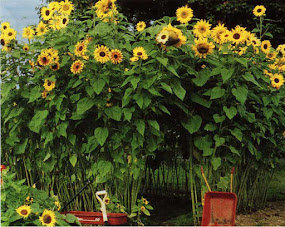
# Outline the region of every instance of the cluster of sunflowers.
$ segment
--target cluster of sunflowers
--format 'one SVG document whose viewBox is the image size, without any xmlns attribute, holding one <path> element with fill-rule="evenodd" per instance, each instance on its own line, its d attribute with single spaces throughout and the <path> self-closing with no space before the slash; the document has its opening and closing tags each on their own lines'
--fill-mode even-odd
<svg viewBox="0 0 285 227">
<path fill-rule="evenodd" d="M 97 17 L 106 22 L 114 22 L 116 23 L 115 15 L 119 13 L 118 12 L 116 4 L 115 5 L 116 0 L 101 0 L 95 3 L 94 7 L 96 9 L 96 13 Z"/>
<path fill-rule="evenodd" d="M 9 22 L 5 22 L 1 24 L 1 29 L 0 40 L 2 47 L 2 51 L 8 52 L 12 49 L 9 47 L 10 42 L 16 39 L 16 31 L 11 27 Z"/>
</svg>

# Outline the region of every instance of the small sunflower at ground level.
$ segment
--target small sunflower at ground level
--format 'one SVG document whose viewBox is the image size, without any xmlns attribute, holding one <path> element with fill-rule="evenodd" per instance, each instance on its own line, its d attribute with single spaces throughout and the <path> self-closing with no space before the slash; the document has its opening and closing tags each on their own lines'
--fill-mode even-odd
<svg viewBox="0 0 285 227">
<path fill-rule="evenodd" d="M 193 32 L 196 37 L 200 38 L 204 38 L 209 36 L 211 31 L 210 28 L 211 30 L 211 24 L 205 20 L 202 19 L 196 23 L 193 28 Z"/>
<path fill-rule="evenodd" d="M 26 44 L 24 44 L 23 49 L 26 53 L 27 52 L 29 51 L 29 46 Z"/>
<path fill-rule="evenodd" d="M 281 74 L 275 73 L 274 75 L 270 77 L 272 87 L 279 89 L 284 83 L 284 78 Z"/>
<path fill-rule="evenodd" d="M 137 23 L 136 28 L 138 32 L 139 30 L 139 32 L 144 30 L 146 26 L 145 22 L 143 21 L 141 21 Z"/>
<path fill-rule="evenodd" d="M 32 210 L 30 206 L 26 205 L 25 205 L 18 207 L 16 210 L 16 211 L 21 217 L 26 218 L 28 217 L 31 212 L 31 210 Z"/>
<path fill-rule="evenodd" d="M 148 201 L 146 198 L 143 198 L 143 203 L 146 205 L 148 205 L 149 202 Z"/>
<path fill-rule="evenodd" d="M 61 207 L 61 205 L 59 201 L 56 201 L 54 202 L 57 207 L 57 210 L 60 211 Z"/>
<path fill-rule="evenodd" d="M 43 226 L 55 226 L 56 220 L 56 216 L 54 212 L 50 210 L 45 209 L 41 216 L 40 215 L 39 219 L 41 222 Z"/>
<path fill-rule="evenodd" d="M 10 29 L 10 23 L 8 22 L 4 22 L 2 23 L 1 24 L 1 32 L 4 33 L 6 32 L 9 27 Z"/>
<path fill-rule="evenodd" d="M 189 22 L 193 17 L 193 10 L 186 5 L 187 6 L 183 6 L 177 9 L 176 12 L 177 21 L 179 21 L 181 23 L 185 24 Z"/>
<path fill-rule="evenodd" d="M 72 4 L 73 3 L 67 0 L 63 1 L 62 0 L 59 4 L 60 6 L 60 10 L 59 8 L 60 13 L 67 15 L 70 15 L 72 10 L 74 10 L 74 5 Z"/>
<path fill-rule="evenodd" d="M 77 42 L 75 46 L 75 55 L 78 56 L 84 56 L 87 50 L 87 46 L 85 41 L 79 41 L 81 42 Z"/>
<path fill-rule="evenodd" d="M 10 41 L 11 40 L 17 39 L 16 38 L 16 34 L 17 32 L 12 28 L 8 28 L 5 33 L 5 35 L 6 39 Z"/>
<path fill-rule="evenodd" d="M 45 80 L 44 85 L 43 85 L 45 89 L 47 92 L 53 90 L 55 87 L 56 82 L 55 81 Z"/>
<path fill-rule="evenodd" d="M 261 49 L 265 54 L 266 52 L 266 54 L 270 52 L 271 44 L 269 40 L 265 40 L 261 42 Z"/>
<path fill-rule="evenodd" d="M 97 46 L 97 47 L 94 52 L 94 59 L 97 61 L 101 63 L 105 63 L 109 61 L 110 60 L 109 55 L 110 57 L 110 52 L 108 48 L 106 46 L 102 45 L 101 46 Z"/>
<path fill-rule="evenodd" d="M 144 48 L 142 47 L 137 47 L 133 49 L 133 56 L 136 57 L 140 58 L 144 60 L 145 60 L 149 57 L 148 56 Z"/>
<path fill-rule="evenodd" d="M 23 32 L 22 37 L 25 38 L 29 39 L 29 40 L 33 39 L 33 38 L 35 34 L 35 33 L 34 29 L 30 26 L 26 27 L 23 29 Z"/>
<path fill-rule="evenodd" d="M 37 59 L 37 63 L 38 61 L 39 65 L 46 66 L 50 64 L 52 60 L 50 56 L 48 55 L 50 54 L 44 53 L 43 53 L 39 55 Z"/>
<path fill-rule="evenodd" d="M 108 205 L 109 205 L 111 200 L 110 199 L 108 196 L 105 200 L 105 204 Z"/>
<path fill-rule="evenodd" d="M 164 30 L 157 34 L 156 39 L 157 42 L 160 43 L 164 44 L 168 41 L 169 37 L 169 32 L 166 30 Z"/>
<path fill-rule="evenodd" d="M 196 56 L 198 56 L 200 58 L 206 58 L 206 56 L 212 53 L 214 48 L 215 48 L 214 44 L 212 42 L 208 42 L 208 40 L 206 39 L 196 39 L 195 41 L 195 45 L 192 46 L 192 48 L 194 51 Z"/>
<path fill-rule="evenodd" d="M 145 206 L 141 206 L 140 210 L 142 211 L 142 212 L 146 210 Z"/>
<path fill-rule="evenodd" d="M 111 50 L 110 53 L 110 59 L 113 64 L 118 64 L 122 62 L 123 60 L 123 55 L 121 51 L 117 49 L 113 49 L 115 50 Z"/>
<path fill-rule="evenodd" d="M 53 14 L 53 10 L 50 10 L 52 9 L 46 7 L 42 7 L 41 11 L 41 15 L 43 19 L 44 20 L 46 21 L 52 18 Z"/>
<path fill-rule="evenodd" d="M 77 60 L 71 65 L 70 69 L 73 74 L 78 74 L 82 72 L 84 65 L 84 64 L 81 60 Z"/>
<path fill-rule="evenodd" d="M 260 17 L 264 15 L 265 14 L 266 8 L 262 5 L 258 5 L 253 9 L 253 13 L 256 17 Z"/>
<path fill-rule="evenodd" d="M 47 25 L 42 22 L 44 21 L 40 21 L 39 24 L 38 24 L 36 29 L 37 35 L 38 36 L 44 35 L 48 30 Z"/>
<path fill-rule="evenodd" d="M 50 64 L 50 69 L 54 71 L 57 71 L 60 67 L 60 66 L 59 62 L 57 62 L 53 63 L 51 66 Z"/>
</svg>

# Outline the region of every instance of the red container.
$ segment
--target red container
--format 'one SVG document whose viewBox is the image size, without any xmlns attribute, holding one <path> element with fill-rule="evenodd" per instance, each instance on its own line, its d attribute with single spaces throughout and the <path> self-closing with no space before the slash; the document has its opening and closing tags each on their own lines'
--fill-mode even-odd
<svg viewBox="0 0 285 227">
<path fill-rule="evenodd" d="M 69 211 L 67 212 L 62 212 L 62 214 L 67 214 L 69 213 L 75 215 L 78 219 L 81 224 L 103 225 L 104 225 L 103 216 L 101 212 L 95 212 L 75 211 Z M 107 213 L 108 221 L 108 225 L 116 225 L 114 226 L 121 225 L 125 225 L 127 222 L 127 214 L 123 213 Z"/>
<path fill-rule="evenodd" d="M 236 213 L 237 197 L 235 193 L 225 192 L 207 192 L 205 195 L 204 205 L 203 209 L 202 226 L 234 226 L 235 224 Z"/>
</svg>

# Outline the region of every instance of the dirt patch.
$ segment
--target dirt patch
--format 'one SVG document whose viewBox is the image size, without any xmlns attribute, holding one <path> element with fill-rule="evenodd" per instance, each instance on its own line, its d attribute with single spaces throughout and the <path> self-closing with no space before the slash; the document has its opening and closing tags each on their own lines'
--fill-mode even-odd
<svg viewBox="0 0 285 227">
<path fill-rule="evenodd" d="M 250 214 L 243 214 L 237 215 L 236 220 L 236 225 L 239 226 L 285 226 L 285 201 L 277 201 L 273 202 L 269 202 L 267 203 L 265 208 L 261 210 L 259 210 Z"/>
</svg>

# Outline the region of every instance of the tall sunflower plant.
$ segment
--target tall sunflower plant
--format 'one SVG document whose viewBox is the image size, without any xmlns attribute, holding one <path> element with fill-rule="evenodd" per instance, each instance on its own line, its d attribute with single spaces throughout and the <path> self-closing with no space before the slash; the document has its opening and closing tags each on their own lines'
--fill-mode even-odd
<svg viewBox="0 0 285 227">
<path fill-rule="evenodd" d="M 285 123 L 284 102 L 284 44 L 274 49 L 268 40 L 260 40 L 257 35 L 238 25 L 230 30 L 224 24 L 212 25 L 209 21 L 193 19 L 193 10 L 188 6 L 177 9 L 176 17 L 160 20 L 148 26 L 142 20 L 135 26 L 130 25 L 123 15 L 118 12 L 115 0 L 100 0 L 80 17 L 75 17 L 74 8 L 71 2 L 66 0 L 59 3 L 53 2 L 41 9 L 41 21 L 38 26 L 33 26 L 22 31 L 28 42 L 23 44 L 16 41 L 16 34 L 7 21 L 1 24 L 2 128 L 2 161 L 16 171 L 18 180 L 25 178 L 28 185 L 36 183 L 43 189 L 52 189 L 58 192 L 59 200 L 68 201 L 76 191 L 84 186 L 87 180 L 92 180 L 93 187 L 88 188 L 70 205 L 69 209 L 95 210 L 96 206 L 95 189 L 106 189 L 119 200 L 130 214 L 145 181 L 143 173 L 147 158 L 156 156 L 156 152 L 169 142 L 166 139 L 169 132 L 169 121 L 174 121 L 178 128 L 182 128 L 189 144 L 189 151 L 194 170 L 200 165 L 208 166 L 211 184 L 219 185 L 220 175 L 233 164 L 239 166 L 242 174 L 244 161 L 250 158 L 257 164 L 270 169 L 275 163 L 280 151 L 284 152 L 284 139 L 280 136 L 283 132 Z M 191 191 L 200 175 L 193 172 Z"/>
</svg>

